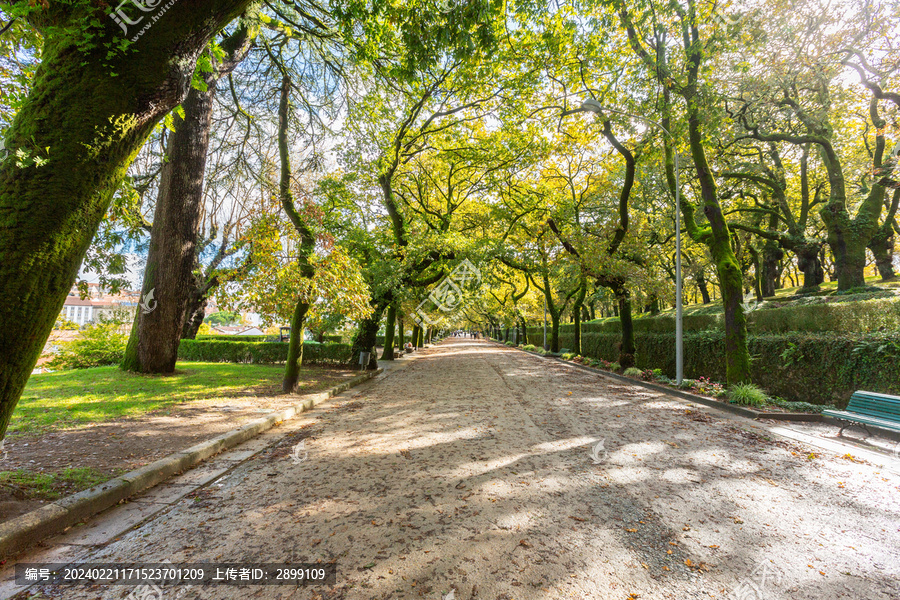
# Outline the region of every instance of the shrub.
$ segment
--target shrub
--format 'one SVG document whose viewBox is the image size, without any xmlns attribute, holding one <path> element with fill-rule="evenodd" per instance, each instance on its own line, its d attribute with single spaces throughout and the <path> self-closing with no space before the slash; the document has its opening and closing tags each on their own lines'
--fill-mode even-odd
<svg viewBox="0 0 900 600">
<path fill-rule="evenodd" d="M 642 377 L 642 371 L 634 367 L 630 367 L 625 370 L 623 374 L 630 377 Z"/>
<path fill-rule="evenodd" d="M 515 346 L 514 342 L 508 341 L 504 344 L 510 347 L 515 347 Z"/>
<path fill-rule="evenodd" d="M 751 383 L 741 383 L 737 384 L 733 384 L 728 390 L 727 394 L 730 402 L 743 405 L 752 406 L 763 406 L 767 401 L 767 395 L 761 388 Z"/>
<path fill-rule="evenodd" d="M 684 378 L 681 383 L 678 387 L 682 389 L 690 389 L 694 387 L 695 383 L 695 381 L 691 379 Z"/>
<path fill-rule="evenodd" d="M 535 346 L 531 344 L 528 344 L 523 347 L 524 350 L 534 352 L 536 351 L 536 347 Z"/>
<path fill-rule="evenodd" d="M 287 359 L 288 343 L 274 342 L 254 342 L 207 340 L 182 340 L 179 346 L 179 359 L 190 361 L 245 363 L 264 364 L 283 364 Z M 303 364 L 341 364 L 349 361 L 351 348 L 349 344 L 306 342 L 303 346 Z"/>
<path fill-rule="evenodd" d="M 261 335 L 259 336 L 241 336 L 221 334 L 203 335 L 198 334 L 196 338 L 198 340 L 214 341 L 245 342 L 256 342 L 273 341 L 272 336 Z M 277 339 L 276 335 L 273 339 Z"/>
<path fill-rule="evenodd" d="M 621 370 L 621 365 L 617 362 L 612 362 L 605 365 L 603 366 L 608 369 L 612 371 L 616 371 L 617 372 Z"/>
<path fill-rule="evenodd" d="M 87 368 L 118 364 L 123 360 L 127 339 L 126 335 L 118 332 L 118 325 L 112 323 L 94 324 L 82 332 L 81 336 L 70 342 L 60 342 L 60 352 L 49 363 L 50 368 L 65 369 Z"/>
<path fill-rule="evenodd" d="M 663 370 L 658 368 L 652 370 L 652 375 L 653 377 L 658 379 L 664 376 Z"/>
<path fill-rule="evenodd" d="M 566 353 L 561 353 L 561 358 L 565 360 L 571 360 L 575 358 L 576 354 L 572 352 L 564 352 Z"/>
</svg>

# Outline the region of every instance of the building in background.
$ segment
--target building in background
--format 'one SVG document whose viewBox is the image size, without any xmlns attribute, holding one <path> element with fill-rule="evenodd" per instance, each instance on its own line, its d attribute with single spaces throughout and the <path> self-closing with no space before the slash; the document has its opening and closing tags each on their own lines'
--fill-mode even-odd
<svg viewBox="0 0 900 600">
<path fill-rule="evenodd" d="M 97 283 L 88 283 L 89 294 L 87 298 L 82 299 L 78 288 L 73 286 L 65 302 L 61 313 L 61 317 L 80 326 L 107 320 L 119 319 L 124 318 L 130 322 L 140 301 L 140 292 L 124 290 L 116 294 L 111 294 L 102 289 Z"/>
</svg>

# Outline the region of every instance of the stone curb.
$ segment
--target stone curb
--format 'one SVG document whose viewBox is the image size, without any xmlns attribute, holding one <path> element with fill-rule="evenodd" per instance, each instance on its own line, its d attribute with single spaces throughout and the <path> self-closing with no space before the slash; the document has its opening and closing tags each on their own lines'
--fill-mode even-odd
<svg viewBox="0 0 900 600">
<path fill-rule="evenodd" d="M 173 475 L 190 469 L 205 460 L 223 451 L 234 447 L 301 413 L 312 409 L 315 405 L 373 378 L 384 371 L 377 369 L 356 377 L 327 391 L 316 394 L 295 405 L 179 452 L 170 455 L 145 466 L 93 487 L 55 501 L 4 523 L 0 523 L 0 557 L 6 558 L 20 553 L 29 547 L 82 521 L 140 492 L 159 484 Z"/>
<path fill-rule="evenodd" d="M 668 394 L 686 400 L 754 420 L 767 419 L 786 421 L 827 422 L 826 418 L 819 414 L 793 413 L 770 413 L 762 412 L 692 394 L 684 391 L 654 384 L 615 373 L 564 360 L 554 356 L 547 356 L 518 348 L 513 348 L 537 357 L 555 360 L 569 366 L 619 381 L 640 386 L 662 393 Z"/>
</svg>

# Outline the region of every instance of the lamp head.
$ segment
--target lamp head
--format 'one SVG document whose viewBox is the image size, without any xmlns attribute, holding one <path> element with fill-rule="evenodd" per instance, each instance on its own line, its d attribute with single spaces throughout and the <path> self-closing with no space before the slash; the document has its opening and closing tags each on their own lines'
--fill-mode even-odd
<svg viewBox="0 0 900 600">
<path fill-rule="evenodd" d="M 595 113 L 600 114 L 604 111 L 604 107 L 597 101 L 595 99 L 589 98 L 582 103 L 581 108 Z"/>
</svg>

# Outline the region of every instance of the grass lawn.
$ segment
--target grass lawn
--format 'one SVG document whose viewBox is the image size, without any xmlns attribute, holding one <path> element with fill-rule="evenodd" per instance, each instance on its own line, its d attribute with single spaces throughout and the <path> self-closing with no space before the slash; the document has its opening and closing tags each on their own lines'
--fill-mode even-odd
<svg viewBox="0 0 900 600">
<path fill-rule="evenodd" d="M 245 391 L 254 391 L 273 395 L 279 393 L 283 366 L 218 363 L 184 362 L 177 365 L 175 374 L 163 376 L 129 374 L 114 366 L 93 368 L 32 375 L 14 412 L 10 427 L 10 433 L 33 433 L 110 420 L 123 417 L 137 416 L 181 402 L 206 398 L 226 396 Z M 303 369 L 300 378 L 314 380 L 321 370 Z"/>
<path fill-rule="evenodd" d="M 89 467 L 68 468 L 59 473 L 41 473 L 22 470 L 8 471 L 0 471 L 0 485 L 15 496 L 25 499 L 54 500 L 66 495 L 77 492 L 111 479 L 112 475 L 101 473 Z"/>
</svg>

